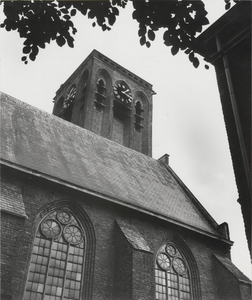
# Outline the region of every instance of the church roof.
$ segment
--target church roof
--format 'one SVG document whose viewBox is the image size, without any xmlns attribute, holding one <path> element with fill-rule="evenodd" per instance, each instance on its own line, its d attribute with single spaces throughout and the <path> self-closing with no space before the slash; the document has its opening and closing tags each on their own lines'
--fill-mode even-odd
<svg viewBox="0 0 252 300">
<path fill-rule="evenodd" d="M 132 208 L 218 239 L 232 243 L 218 233 L 218 225 L 205 210 L 197 200 L 183 184 L 171 168 L 160 161 L 128 148 L 117 143 L 97 135 L 89 131 L 29 105 L 1 92 L 1 118 L 2 122 L 1 131 L 1 162 L 12 167 L 47 179 L 125 206 Z"/>
</svg>

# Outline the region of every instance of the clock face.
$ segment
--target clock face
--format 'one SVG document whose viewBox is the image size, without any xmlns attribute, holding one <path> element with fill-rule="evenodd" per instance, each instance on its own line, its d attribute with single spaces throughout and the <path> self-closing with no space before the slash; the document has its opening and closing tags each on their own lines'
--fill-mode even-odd
<svg viewBox="0 0 252 300">
<path fill-rule="evenodd" d="M 117 83 L 114 87 L 114 92 L 116 99 L 128 104 L 132 102 L 132 97 L 133 99 L 131 92 L 129 88 L 125 83 L 121 82 L 119 83 Z"/>
<path fill-rule="evenodd" d="M 64 101 L 63 106 L 65 108 L 67 108 L 72 102 L 75 97 L 77 89 L 75 86 L 73 86 L 68 93 Z"/>
</svg>

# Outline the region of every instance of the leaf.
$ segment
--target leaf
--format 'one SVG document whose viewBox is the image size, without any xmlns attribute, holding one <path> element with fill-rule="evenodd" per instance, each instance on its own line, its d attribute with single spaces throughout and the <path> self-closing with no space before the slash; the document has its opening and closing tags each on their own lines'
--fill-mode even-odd
<svg viewBox="0 0 252 300">
<path fill-rule="evenodd" d="M 22 61 L 26 61 L 27 57 L 25 56 L 24 55 L 21 59 Z"/>
<path fill-rule="evenodd" d="M 74 47 L 74 42 L 73 44 L 74 40 L 70 35 L 67 40 L 68 46 L 72 48 Z"/>
<path fill-rule="evenodd" d="M 132 16 L 133 19 L 137 19 L 137 11 L 135 11 L 137 10 L 133 11 Z"/>
<path fill-rule="evenodd" d="M 96 17 L 95 16 L 94 12 L 90 10 L 88 13 L 88 18 L 92 19 L 92 18 Z"/>
<path fill-rule="evenodd" d="M 103 32 L 104 31 L 108 29 L 108 28 L 105 23 L 104 25 L 103 23 L 102 28 Z"/>
<path fill-rule="evenodd" d="M 144 36 L 143 35 L 140 39 L 140 44 L 143 45 L 146 43 L 146 37 Z"/>
<path fill-rule="evenodd" d="M 209 23 L 209 21 L 207 17 L 204 17 L 201 24 L 204 25 L 208 25 Z"/>
<path fill-rule="evenodd" d="M 115 23 L 116 19 L 115 15 L 111 14 L 110 13 L 108 20 L 109 18 L 109 25 L 111 25 L 111 26 Z"/>
<path fill-rule="evenodd" d="M 152 41 L 154 41 L 155 37 L 155 34 L 153 30 L 149 29 L 148 32 L 148 38 Z"/>
<path fill-rule="evenodd" d="M 151 45 L 149 41 L 146 42 L 146 47 L 149 48 L 150 48 Z"/>
<path fill-rule="evenodd" d="M 179 46 L 175 45 L 171 48 L 171 51 L 172 55 L 176 55 L 177 54 L 179 50 Z"/>
<path fill-rule="evenodd" d="M 116 7 L 112 7 L 113 14 L 116 16 L 119 15 L 119 11 Z"/>
<path fill-rule="evenodd" d="M 225 9 L 228 10 L 231 6 L 230 2 L 229 4 L 228 2 L 225 6 Z"/>
<path fill-rule="evenodd" d="M 31 54 L 29 56 L 30 60 L 34 61 L 36 57 L 37 56 L 33 53 L 29 53 Z"/>
<path fill-rule="evenodd" d="M 175 39 L 171 36 L 170 31 L 169 32 L 168 30 L 164 32 L 163 36 L 164 42 L 166 46 L 170 46 L 173 45 L 174 40 Z"/>
<path fill-rule="evenodd" d="M 64 8 L 59 10 L 61 11 L 61 12 L 65 14 L 68 14 L 68 10 Z"/>
<path fill-rule="evenodd" d="M 192 63 L 194 59 L 194 52 L 191 52 L 189 55 L 189 59 Z"/>
<path fill-rule="evenodd" d="M 65 43 L 66 42 L 64 37 L 62 36 L 58 36 L 57 38 L 56 36 L 56 41 L 59 46 L 62 47 Z"/>
<path fill-rule="evenodd" d="M 139 26 L 139 28 L 138 33 L 139 37 L 144 36 L 146 33 L 146 26 L 145 25 L 141 26 L 143 25 Z"/>
<path fill-rule="evenodd" d="M 39 48 L 35 45 L 33 45 L 32 50 L 32 52 L 35 56 L 36 57 L 39 51 Z"/>
<path fill-rule="evenodd" d="M 195 68 L 198 68 L 199 64 L 199 62 L 198 58 L 195 57 L 193 61 L 193 64 Z"/>
<path fill-rule="evenodd" d="M 207 69 L 209 69 L 209 65 L 205 65 L 205 67 L 204 65 L 205 69 L 209 70 Z"/>
<path fill-rule="evenodd" d="M 64 15 L 63 18 L 67 20 L 69 20 L 71 17 L 68 15 Z"/>
<path fill-rule="evenodd" d="M 27 46 L 23 48 L 23 53 L 26 54 L 30 53 L 31 49 L 29 46 Z"/>
<path fill-rule="evenodd" d="M 76 9 L 72 9 L 70 13 L 71 16 L 75 16 L 77 12 Z"/>
</svg>

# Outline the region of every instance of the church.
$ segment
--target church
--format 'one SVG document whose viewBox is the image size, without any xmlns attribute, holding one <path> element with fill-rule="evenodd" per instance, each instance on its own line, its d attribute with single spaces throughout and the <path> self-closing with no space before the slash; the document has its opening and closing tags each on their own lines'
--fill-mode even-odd
<svg viewBox="0 0 252 300">
<path fill-rule="evenodd" d="M 20 101 L 1 92 L 1 240 L 1 273 L 2 277 L 1 300 L 154 300 L 251 300 L 251 282 L 231 261 L 230 252 L 232 244 L 227 223 L 217 224 L 169 165 L 169 157 L 166 153 L 158 160 L 152 158 L 152 85 L 94 49 L 92 52 L 56 92 L 52 115 Z"/>
</svg>

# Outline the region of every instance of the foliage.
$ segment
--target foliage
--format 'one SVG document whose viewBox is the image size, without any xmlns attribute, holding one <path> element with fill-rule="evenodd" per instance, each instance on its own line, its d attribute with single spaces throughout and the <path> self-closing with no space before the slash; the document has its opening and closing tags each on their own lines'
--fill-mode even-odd
<svg viewBox="0 0 252 300">
<path fill-rule="evenodd" d="M 28 63 L 28 58 L 34 62 L 39 52 L 39 48 L 45 48 L 46 44 L 55 40 L 57 44 L 61 47 L 66 44 L 70 47 L 74 47 L 74 36 L 77 31 L 73 22 L 74 17 L 78 12 L 91 19 L 94 19 L 93 26 L 99 25 L 103 31 L 110 30 L 119 15 L 119 8 L 125 8 L 129 1 L 133 3 L 133 12 L 132 16 L 139 24 L 139 28 L 138 33 L 141 45 L 151 46 L 151 42 L 155 40 L 156 32 L 162 28 L 164 31 L 163 38 L 164 44 L 171 47 L 171 52 L 174 56 L 180 50 L 185 52 L 195 67 L 199 66 L 199 60 L 195 57 L 194 48 L 195 35 L 202 31 L 202 26 L 208 24 L 207 13 L 203 1 L 187 0 L 108 0 L 104 1 L 3 1 L 3 10 L 6 18 L 0 26 L 8 31 L 17 30 L 21 38 L 24 38 L 22 62 Z M 225 0 L 228 9 L 230 5 L 230 0 Z"/>
</svg>

